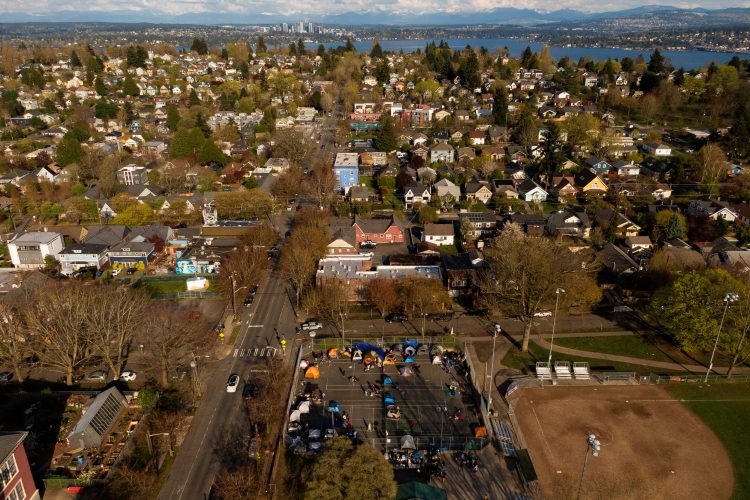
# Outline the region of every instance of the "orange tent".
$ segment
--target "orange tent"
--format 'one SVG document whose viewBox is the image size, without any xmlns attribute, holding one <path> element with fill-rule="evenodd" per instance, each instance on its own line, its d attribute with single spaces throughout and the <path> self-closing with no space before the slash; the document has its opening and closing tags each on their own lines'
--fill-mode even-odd
<svg viewBox="0 0 750 500">
<path fill-rule="evenodd" d="M 310 366 L 306 369 L 305 374 L 305 378 L 310 379 L 317 379 L 320 377 L 320 373 L 318 367 L 316 366 Z"/>
</svg>

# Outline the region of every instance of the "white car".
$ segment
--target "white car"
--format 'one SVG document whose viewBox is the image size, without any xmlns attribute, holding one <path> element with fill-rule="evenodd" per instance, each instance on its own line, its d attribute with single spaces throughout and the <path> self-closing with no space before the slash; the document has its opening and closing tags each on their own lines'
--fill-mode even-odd
<svg viewBox="0 0 750 500">
<path fill-rule="evenodd" d="M 122 269 L 120 268 L 114 268 L 111 273 L 112 277 L 115 277 L 119 275 L 122 271 Z"/>
<path fill-rule="evenodd" d="M 229 378 L 226 385 L 226 390 L 228 393 L 232 393 L 236 392 L 240 381 L 240 378 L 238 374 L 232 374 Z"/>
<path fill-rule="evenodd" d="M 135 372 L 130 370 L 126 370 L 121 373 L 119 379 L 121 381 L 128 382 L 136 380 L 136 374 Z"/>
<path fill-rule="evenodd" d="M 552 316 L 552 312 L 548 310 L 544 310 L 546 311 L 540 311 L 534 314 L 535 317 L 550 317 Z"/>
<path fill-rule="evenodd" d="M 323 328 L 323 326 L 321 323 L 313 321 L 308 321 L 310 322 L 303 323 L 301 326 L 301 330 L 304 331 L 312 331 L 317 330 Z"/>
</svg>

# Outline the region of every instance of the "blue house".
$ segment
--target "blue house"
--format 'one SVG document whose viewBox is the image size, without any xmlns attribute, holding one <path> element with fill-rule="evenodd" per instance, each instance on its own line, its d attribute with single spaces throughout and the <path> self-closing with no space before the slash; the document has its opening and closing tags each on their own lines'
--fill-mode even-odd
<svg viewBox="0 0 750 500">
<path fill-rule="evenodd" d="M 585 160 L 585 166 L 589 168 L 592 172 L 598 175 L 608 174 L 612 169 L 612 165 L 608 162 L 606 160 L 602 160 L 596 157 L 592 156 Z"/>
<path fill-rule="evenodd" d="M 333 169 L 337 180 L 336 189 L 348 193 L 350 188 L 359 184 L 359 155 L 356 153 L 338 153 L 336 156 Z"/>
</svg>

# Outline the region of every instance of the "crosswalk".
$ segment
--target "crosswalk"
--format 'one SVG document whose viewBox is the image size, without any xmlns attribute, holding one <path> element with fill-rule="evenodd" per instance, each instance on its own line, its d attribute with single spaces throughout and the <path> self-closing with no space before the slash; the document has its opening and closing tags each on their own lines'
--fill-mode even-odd
<svg viewBox="0 0 750 500">
<path fill-rule="evenodd" d="M 250 358 L 273 357 L 277 355 L 279 349 L 269 346 L 264 347 L 244 348 L 235 348 L 233 352 L 233 358 Z"/>
</svg>

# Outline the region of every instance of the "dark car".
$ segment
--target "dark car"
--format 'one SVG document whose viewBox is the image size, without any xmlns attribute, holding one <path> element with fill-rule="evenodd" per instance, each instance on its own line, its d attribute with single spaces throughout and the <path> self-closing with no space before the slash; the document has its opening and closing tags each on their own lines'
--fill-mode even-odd
<svg viewBox="0 0 750 500">
<path fill-rule="evenodd" d="M 248 383 L 244 385 L 242 393 L 242 397 L 245 399 L 249 399 L 253 398 L 257 396 L 257 388 L 255 384 L 251 383 Z"/>
<path fill-rule="evenodd" d="M 249 295 L 251 296 L 255 296 L 258 290 L 259 286 L 256 284 L 249 287 Z"/>
<path fill-rule="evenodd" d="M 244 304 L 246 307 L 250 307 L 253 303 L 254 298 L 253 295 L 249 295 L 245 298 L 244 303 Z"/>
<path fill-rule="evenodd" d="M 385 321 L 389 323 L 400 322 L 404 322 L 408 320 L 408 318 L 406 314 L 398 312 L 395 312 L 390 314 L 385 317 Z"/>
</svg>

